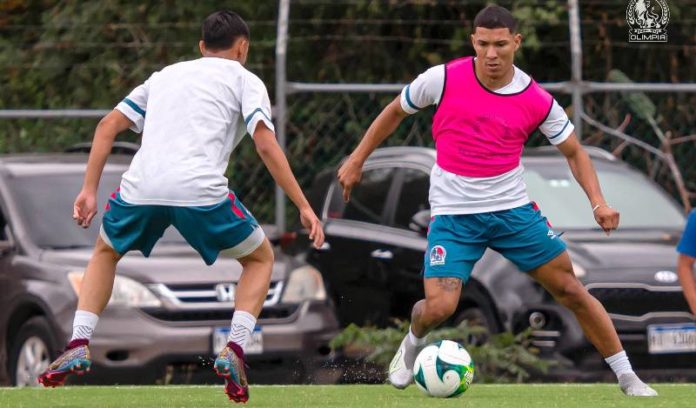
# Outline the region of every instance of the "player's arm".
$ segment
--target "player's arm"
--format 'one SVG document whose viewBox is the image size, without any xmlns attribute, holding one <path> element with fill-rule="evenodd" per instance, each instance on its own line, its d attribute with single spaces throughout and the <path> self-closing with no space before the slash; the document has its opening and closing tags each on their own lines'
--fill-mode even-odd
<svg viewBox="0 0 696 408">
<path fill-rule="evenodd" d="M 102 172 L 116 137 L 120 133 L 133 126 L 133 122 L 118 110 L 114 110 L 101 119 L 96 128 L 91 147 L 82 188 L 74 203 L 74 208 L 73 217 L 80 226 L 87 229 L 97 212 L 97 203 L 96 196 L 98 187 Z"/>
<path fill-rule="evenodd" d="M 301 189 L 295 177 L 287 159 L 283 151 L 277 142 L 275 135 L 265 124 L 263 121 L 258 121 L 253 135 L 253 139 L 257 152 L 277 184 L 279 185 L 297 207 L 300 212 L 301 222 L 309 231 L 309 238 L 313 241 L 314 247 L 319 248 L 323 244 L 324 238 L 323 229 L 320 222 Z"/>
<path fill-rule="evenodd" d="M 299 186 L 286 157 L 275 137 L 274 127 L 271 121 L 271 109 L 270 102 L 266 88 L 262 81 L 255 75 L 248 73 L 243 86 L 241 96 L 241 112 L 244 118 L 248 133 L 252 136 L 256 150 L 262 160 L 276 182 L 284 191 L 299 210 L 301 223 L 309 232 L 309 236 L 313 241 L 314 246 L 318 248 L 323 244 L 324 238 L 323 228 L 320 221 L 314 212 Z"/>
<path fill-rule="evenodd" d="M 588 154 L 579 142 L 574 131 L 562 142 L 556 146 L 566 158 L 573 175 L 585 192 L 591 204 L 594 216 L 597 222 L 604 231 L 608 234 L 617 228 L 619 223 L 619 212 L 609 206 L 603 196 L 595 169 Z"/>
<path fill-rule="evenodd" d="M 396 97 L 390 104 L 385 107 L 379 115 L 372 123 L 366 132 L 358 146 L 350 155 L 340 168 L 338 172 L 338 179 L 343 188 L 343 197 L 345 201 L 349 200 L 350 194 L 352 189 L 360 180 L 364 163 L 368 157 L 385 139 L 389 137 L 408 114 L 401 108 L 400 97 Z"/>
<path fill-rule="evenodd" d="M 82 189 L 75 200 L 73 212 L 73 217 L 80 226 L 87 228 L 90 224 L 92 219 L 97 212 L 96 194 L 103 169 L 117 135 L 129 128 L 137 133 L 143 132 L 150 82 L 158 73 L 154 73 L 148 80 L 138 86 L 98 123 L 94 134 Z"/>
<path fill-rule="evenodd" d="M 445 81 L 445 65 L 439 65 L 431 68 L 420 75 L 402 90 L 401 94 L 385 107 L 376 119 L 371 124 L 357 147 L 339 169 L 338 174 L 338 179 L 343 189 L 343 197 L 345 201 L 349 200 L 352 188 L 360 181 L 364 163 L 370 154 L 386 139 L 390 136 L 407 115 L 413 114 L 425 107 L 439 103 L 443 92 Z"/>
<path fill-rule="evenodd" d="M 683 254 L 678 255 L 677 269 L 684 296 L 688 303 L 692 314 L 696 316 L 696 279 L 694 276 L 694 264 L 696 259 L 690 256 Z"/>
</svg>

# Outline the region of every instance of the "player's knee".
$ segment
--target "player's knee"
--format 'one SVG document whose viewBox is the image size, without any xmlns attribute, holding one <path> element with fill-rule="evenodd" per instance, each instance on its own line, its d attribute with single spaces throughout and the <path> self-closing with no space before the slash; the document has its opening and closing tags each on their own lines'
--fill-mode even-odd
<svg viewBox="0 0 696 408">
<path fill-rule="evenodd" d="M 275 261 L 275 257 L 272 246 L 267 238 L 266 238 L 259 248 L 261 251 L 260 257 L 260 261 L 268 265 L 272 265 Z"/>
<path fill-rule="evenodd" d="M 267 262 L 272 265 L 273 264 L 275 260 L 275 256 L 273 251 L 272 246 L 268 240 L 265 240 L 264 244 L 266 249 L 267 256 L 266 261 Z"/>
<path fill-rule="evenodd" d="M 456 311 L 457 303 L 449 300 L 443 299 L 434 299 L 427 301 L 427 313 L 430 319 L 438 324 L 447 320 Z"/>
<path fill-rule="evenodd" d="M 239 259 L 240 263 L 246 265 L 252 263 L 260 264 L 264 266 L 272 267 L 274 262 L 275 258 L 272 247 L 269 241 L 265 239 L 260 246 L 251 253 L 244 257 Z"/>
<path fill-rule="evenodd" d="M 576 279 L 569 279 L 568 282 L 565 282 L 559 287 L 554 295 L 558 302 L 569 309 L 575 310 L 584 306 L 587 300 L 587 292 L 583 285 Z"/>
<path fill-rule="evenodd" d="M 117 261 L 123 256 L 118 253 L 102 239 L 99 237 L 96 242 L 94 250 L 94 254 L 100 256 L 112 258 L 115 261 Z"/>
</svg>

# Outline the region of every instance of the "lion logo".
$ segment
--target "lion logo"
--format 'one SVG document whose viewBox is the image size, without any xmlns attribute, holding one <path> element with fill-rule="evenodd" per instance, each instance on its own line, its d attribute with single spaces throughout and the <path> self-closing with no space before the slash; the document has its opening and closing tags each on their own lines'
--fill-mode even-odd
<svg viewBox="0 0 696 408">
<path fill-rule="evenodd" d="M 631 0 L 628 5 L 626 12 L 626 19 L 629 26 L 629 42 L 667 42 L 667 32 L 666 28 L 669 21 L 670 11 L 668 6 L 665 0 Z"/>
</svg>

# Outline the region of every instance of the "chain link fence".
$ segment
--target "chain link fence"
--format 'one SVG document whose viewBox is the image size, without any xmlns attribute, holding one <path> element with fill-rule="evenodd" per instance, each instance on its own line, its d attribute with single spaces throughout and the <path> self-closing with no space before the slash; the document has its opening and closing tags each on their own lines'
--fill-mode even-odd
<svg viewBox="0 0 696 408">
<path fill-rule="evenodd" d="M 318 93 L 306 92 L 293 94 L 288 96 L 287 155 L 301 186 L 308 189 L 318 172 L 335 166 L 356 147 L 364 132 L 379 113 L 396 95 L 381 93 Z M 696 94 L 666 94 L 649 94 L 660 113 L 663 131 L 670 136 L 672 152 L 689 191 L 696 191 L 696 124 L 689 116 L 689 106 L 696 106 Z M 639 169 L 658 183 L 679 202 L 680 195 L 669 167 L 653 153 L 586 124 L 583 143 L 598 146 L 613 153 L 620 159 Z M 612 129 L 621 128 L 628 134 L 662 151 L 663 145 L 650 124 L 625 107 L 624 95 L 615 92 L 591 94 L 584 97 L 587 115 Z M 238 167 L 245 163 L 242 172 L 233 175 L 232 184 L 238 188 L 240 196 L 253 205 L 257 216 L 272 221 L 274 204 L 273 181 L 255 156 L 252 148 L 239 154 Z M 429 108 L 407 118 L 390 138 L 385 142 L 385 146 L 433 146 L 431 127 L 434 108 Z M 572 114 L 571 96 L 566 94 L 552 93 L 556 100 Z M 549 144 L 544 136 L 537 132 L 530 137 L 527 146 L 531 147 Z M 293 205 L 286 206 L 289 226 L 298 219 Z M 691 202 L 696 203 L 696 197 L 691 195 Z"/>
<path fill-rule="evenodd" d="M 373 119 L 378 115 L 382 108 L 394 98 L 393 94 L 377 93 L 298 93 L 288 96 L 288 112 L 286 153 L 300 184 L 305 190 L 310 187 L 313 179 L 319 172 L 336 165 L 354 148 Z M 274 199 L 273 181 L 256 155 L 251 144 L 247 143 L 241 147 L 240 151 L 234 153 L 237 163 L 231 172 L 231 184 L 235 186 L 240 197 L 251 205 L 257 218 L 269 221 L 273 219 Z M 433 146 L 430 134 L 430 123 L 434 109 L 428 109 L 405 120 L 392 137 L 388 139 L 385 145 L 402 145 Z M 297 211 L 289 202 L 286 208 L 288 225 L 297 222 Z"/>
<path fill-rule="evenodd" d="M 249 22 L 253 37 L 250 69 L 262 76 L 277 107 L 280 101 L 275 91 L 289 87 L 288 81 L 320 81 L 325 84 L 347 84 L 347 91 L 323 92 L 296 89 L 283 98 L 287 105 L 285 126 L 287 155 L 302 187 L 307 190 L 317 172 L 335 165 L 354 148 L 373 119 L 399 92 L 381 92 L 378 85 L 349 88 L 356 81 L 375 84 L 406 83 L 430 66 L 473 53 L 469 38 L 473 17 L 488 1 L 433 1 L 293 0 L 289 11 L 287 47 L 287 79 L 273 79 L 274 47 L 279 42 L 273 32 L 273 7 Z M 604 83 L 614 81 L 607 73 L 618 68 L 633 80 L 676 84 L 696 82 L 693 67 L 696 62 L 696 5 L 695 0 L 670 1 L 670 38 L 668 43 L 628 43 L 625 14 L 628 0 L 588 0 L 579 3 L 579 26 L 582 33 L 582 79 Z M 582 94 L 583 113 L 590 120 L 626 134 L 660 152 L 672 152 L 688 191 L 696 191 L 696 98 L 695 92 L 625 93 L 615 90 Z M 191 44 L 181 59 L 197 58 L 193 39 L 198 21 L 126 22 L 123 29 L 98 21 L 89 24 L 119 29 L 122 46 L 160 50 L 159 54 L 123 60 L 116 67 L 89 60 L 89 78 L 104 78 L 111 92 L 85 106 L 88 97 L 66 100 L 63 106 L 108 107 L 147 77 L 150 71 L 176 61 L 166 52 L 171 44 Z M 533 0 L 501 1 L 497 3 L 510 8 L 520 20 L 524 41 L 515 63 L 541 83 L 568 82 L 572 77 L 568 3 Z M 97 118 L 28 119 L 7 117 L 0 120 L 0 153 L 59 151 L 73 144 L 91 139 Z M 276 222 L 274 182 L 256 154 L 251 139 L 246 139 L 233 154 L 228 172 L 230 185 L 262 222 Z M 656 180 L 677 199 L 681 198 L 672 170 L 655 153 L 583 121 L 583 142 L 607 149 Z M 17 58 L 0 61 L 4 79 L 18 78 L 19 72 L 36 74 L 56 65 L 55 78 L 71 77 L 70 64 L 57 58 L 72 55 L 97 40 L 76 38 L 70 49 L 48 42 L 22 65 Z M 432 146 L 430 128 L 433 111 L 432 107 L 406 119 L 386 145 Z M 0 108 L 53 107 L 44 101 L 18 98 L 19 84 L 0 98 Z M 3 30 L 8 40 L 20 44 L 37 27 L 12 26 Z M 569 89 L 552 92 L 570 116 L 577 119 Z M 133 74 L 135 64 L 146 57 L 156 61 L 139 75 Z M 294 206 L 287 202 L 285 220 L 289 226 L 297 222 Z M 547 143 L 541 135 L 533 135 L 528 147 Z M 26 95 L 47 93 L 52 88 L 35 86 Z M 139 136 L 126 132 L 121 140 L 138 141 Z M 132 31 L 149 41 L 129 40 Z M 36 55 L 44 55 L 45 63 L 35 63 Z M 574 83 L 581 88 L 588 83 Z M 688 198 L 696 204 L 693 193 Z"/>
</svg>

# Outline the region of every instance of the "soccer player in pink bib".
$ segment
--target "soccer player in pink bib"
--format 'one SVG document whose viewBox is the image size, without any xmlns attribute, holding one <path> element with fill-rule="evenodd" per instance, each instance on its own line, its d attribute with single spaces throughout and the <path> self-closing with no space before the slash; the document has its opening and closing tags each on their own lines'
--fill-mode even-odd
<svg viewBox="0 0 696 408">
<path fill-rule="evenodd" d="M 529 136 L 538 128 L 565 156 L 575 178 L 587 194 L 589 205 L 598 224 L 608 234 L 619 226 L 619 213 L 605 202 L 591 159 L 578 141 L 568 117 L 558 103 L 528 75 L 514 65 L 513 61 L 522 39 L 513 16 L 504 8 L 492 4 L 479 12 L 474 21 L 474 31 L 471 38 L 477 56 L 462 58 L 428 69 L 403 89 L 402 93 L 384 109 L 371 125 L 358 146 L 337 172 L 344 191 L 344 199 L 349 200 L 352 187 L 360 181 L 363 163 L 374 149 L 389 136 L 404 118 L 429 105 L 437 105 L 432 127 L 437 153 L 436 164 L 432 170 L 429 197 L 432 219 L 428 235 L 428 248 L 424 258 L 424 299 L 414 304 L 410 329 L 390 365 L 389 380 L 396 388 L 406 388 L 412 380 L 415 356 L 427 333 L 450 317 L 458 306 L 463 282 L 468 280 L 474 265 L 488 248 L 498 251 L 538 282 L 575 315 L 588 339 L 599 351 L 617 376 L 621 390 L 629 396 L 657 396 L 656 392 L 640 380 L 634 372 L 606 310 L 575 277 L 566 246 L 528 196 L 522 176 L 521 153 Z"/>
</svg>

